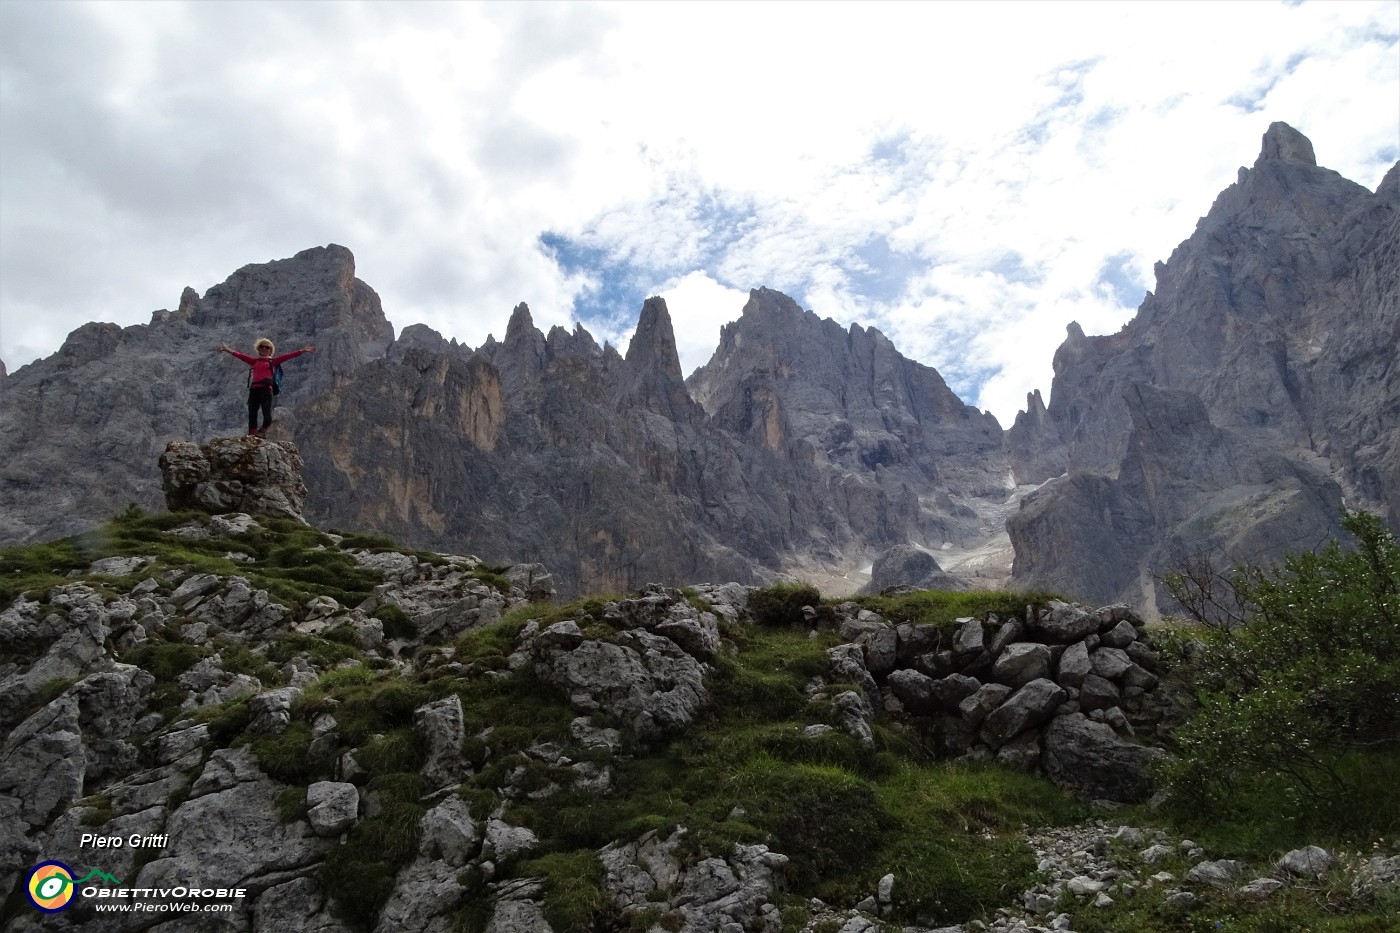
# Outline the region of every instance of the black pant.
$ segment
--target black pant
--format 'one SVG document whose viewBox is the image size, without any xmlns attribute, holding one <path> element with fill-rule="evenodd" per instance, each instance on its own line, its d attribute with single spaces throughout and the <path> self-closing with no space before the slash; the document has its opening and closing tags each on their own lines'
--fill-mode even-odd
<svg viewBox="0 0 1400 933">
<path fill-rule="evenodd" d="M 248 408 L 249 433 L 256 432 L 258 425 L 258 413 L 261 409 L 264 429 L 272 423 L 272 409 L 273 395 L 271 387 L 260 387 L 256 386 L 249 389 Z"/>
</svg>

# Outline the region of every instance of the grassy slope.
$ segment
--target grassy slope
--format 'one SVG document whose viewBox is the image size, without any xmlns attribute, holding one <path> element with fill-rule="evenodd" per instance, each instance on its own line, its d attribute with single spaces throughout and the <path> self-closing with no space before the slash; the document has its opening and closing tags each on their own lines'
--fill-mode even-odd
<svg viewBox="0 0 1400 933">
<path fill-rule="evenodd" d="M 613 753 L 571 745 L 568 726 L 575 715 L 560 695 L 524 672 L 506 673 L 506 658 L 527 618 L 572 619 L 604 636 L 601 597 L 563 606 L 523 606 L 490 628 L 470 632 L 451 646 L 423 648 L 409 672 L 360 650 L 344 632 L 318 637 L 284 633 L 265 645 L 223 651 L 224 666 L 278 686 L 280 664 L 301 653 L 329 670 L 295 703 L 293 725 L 279 737 L 251 737 L 244 700 L 199 712 L 222 744 L 251 743 L 269 773 L 292 786 L 278 802 L 287 820 L 302 816 L 305 784 L 330 777 L 333 755 L 311 755 L 311 720 L 333 708 L 343 743 L 371 773 L 367 788 L 381 803 L 378 815 L 361 821 L 328 861 L 322 877 L 344 916 L 362 923 L 377 912 L 393 885 L 393 868 L 407 863 L 416 849 L 423 753 L 411 724 L 415 707 L 455 692 L 463 701 L 469 736 L 491 729 L 485 740 L 469 739 L 466 751 L 480 768 L 462 792 L 479 816 L 497 808 L 511 773 L 518 794 L 566 782 L 569 776 L 523 753 L 538 742 L 558 742 L 573 760 L 596 760 L 612 769 L 614 790 L 605 796 L 573 791 L 510 801 L 503 818 L 533 828 L 543 845 L 528 862 L 499 866 L 499 876 L 548 876 L 547 912 L 560 930 L 608 920 L 595 849 L 607 843 L 684 825 L 688 851 L 722 853 L 736 842 L 763 842 L 790 857 L 785 918 L 796 929 L 810 896 L 846 906 L 873 892 L 880 876 L 892 871 L 900 919 L 942 923 L 967 919 L 1009 904 L 1035 877 L 1032 856 L 1021 842 L 1026 827 L 1064 824 L 1089 812 L 1041 779 L 996 768 L 938 763 L 926 755 L 913 722 L 882 713 L 873 753 L 839 731 L 804 739 L 803 726 L 832 719 L 803 692 L 812 677 L 826 672 L 826 650 L 840 640 L 831 630 L 810 638 L 805 627 L 727 625 L 726 648 L 709 683 L 714 701 L 696 727 L 662 745 Z M 22 592 L 36 599 L 100 556 L 139 554 L 156 557 L 156 564 L 128 577 L 84 578 L 114 599 L 148 576 L 175 569 L 240 575 L 293 608 L 321 595 L 355 606 L 380 580 L 355 566 L 344 548 L 393 546 L 383 539 L 349 535 L 340 544 L 316 530 L 277 520 L 238 538 L 194 539 L 169 535 L 169 529 L 208 518 L 192 514 L 146 516 L 133 510 L 86 536 L 0 552 L 0 609 Z M 1306 820 L 1262 787 L 1232 812 L 1204 821 L 1200 814 L 1127 811 L 1121 821 L 1191 836 L 1214 854 L 1264 861 L 1300 843 L 1355 847 L 1400 829 L 1399 804 L 1372 803 L 1361 817 L 1353 803 Z M 1209 896 L 1191 915 L 1166 914 L 1146 899 L 1125 898 L 1112 910 L 1079 910 L 1074 928 L 1081 931 L 1276 930 L 1382 931 L 1396 929 L 1384 913 L 1333 915 L 1331 889 L 1302 887 L 1260 909 Z M 923 593 L 901 598 L 868 598 L 865 605 L 892 620 L 946 624 L 959 615 L 1014 612 L 1025 605 L 1026 595 Z M 182 694 L 174 679 L 212 649 L 184 644 L 174 631 L 123 654 L 157 676 L 153 704 L 174 720 Z M 1373 757 L 1357 763 L 1394 787 L 1400 768 L 1395 758 Z M 482 928 L 484 898 L 471 898 L 456 918 L 462 931 Z M 483 881 L 467 870 L 461 880 L 479 890 Z"/>
</svg>

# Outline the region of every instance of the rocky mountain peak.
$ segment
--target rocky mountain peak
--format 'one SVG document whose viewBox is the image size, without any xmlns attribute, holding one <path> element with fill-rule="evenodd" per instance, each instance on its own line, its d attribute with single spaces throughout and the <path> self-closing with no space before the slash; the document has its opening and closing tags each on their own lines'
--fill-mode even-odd
<svg viewBox="0 0 1400 933">
<path fill-rule="evenodd" d="M 438 332 L 426 324 L 416 323 L 404 327 L 394 345 L 393 356 L 398 356 L 411 347 L 421 348 L 444 354 L 453 352 L 457 346 L 455 340 L 449 341 Z"/>
<path fill-rule="evenodd" d="M 1397 162 L 1385 175 L 1376 190 L 1377 197 L 1386 202 L 1393 204 L 1400 203 L 1400 162 Z"/>
<path fill-rule="evenodd" d="M 200 305 L 200 299 L 197 292 L 192 287 L 186 286 L 182 292 L 177 312 L 177 316 L 184 321 L 191 321 L 199 311 Z"/>
<path fill-rule="evenodd" d="M 1259 163 L 1272 160 L 1298 162 L 1313 166 L 1317 165 L 1314 149 L 1310 140 L 1300 132 L 1282 121 L 1272 123 L 1264 135 L 1261 152 L 1256 163 L 1256 168 Z"/>
<path fill-rule="evenodd" d="M 320 354 L 318 370 L 328 364 L 337 369 L 348 369 L 365 361 L 383 358 L 395 336 L 375 290 L 355 277 L 355 261 L 350 249 L 332 244 L 300 251 L 293 258 L 244 266 L 222 283 L 211 288 L 197 303 L 182 295 L 181 312 L 190 312 L 189 323 L 234 346 L 250 347 L 256 338 L 267 336 L 282 350 L 313 343 Z"/>
<path fill-rule="evenodd" d="M 631 373 L 630 380 L 621 397 L 622 402 L 664 415 L 679 424 L 693 424 L 704 416 L 688 392 L 680 365 L 671 319 L 664 299 L 654 296 L 645 301 L 637 327 L 625 357 L 626 369 Z"/>
<path fill-rule="evenodd" d="M 535 327 L 528 305 L 524 302 L 520 302 L 513 310 L 507 326 L 504 343 L 510 344 L 534 337 L 543 338 L 544 334 Z"/>
<path fill-rule="evenodd" d="M 1068 470 L 1069 475 L 1027 501 L 1008 528 L 1017 551 L 1017 580 L 1084 595 L 1096 591 L 1139 602 L 1145 595 L 1140 581 L 1171 569 L 1174 547 L 1211 547 L 1259 561 L 1332 534 L 1343 494 L 1350 506 L 1372 509 L 1400 522 L 1400 435 L 1394 428 L 1400 389 L 1393 348 L 1400 342 L 1396 262 L 1400 173 L 1394 168 L 1375 193 L 1317 164 L 1310 140 L 1291 126 L 1275 122 L 1265 133 L 1259 159 L 1222 192 L 1191 234 L 1156 271 L 1156 285 L 1131 321 L 1116 334 L 1089 337 L 1075 324 L 1054 356 L 1054 381 L 1044 418 L 1030 404 L 1007 437 L 1018 483 L 1039 482 Z M 1063 550 L 1053 536 L 1069 529 L 1103 538 L 1102 553 L 1091 564 L 1075 567 L 1044 558 Z"/>
<path fill-rule="evenodd" d="M 645 301 L 638 324 L 625 358 L 628 365 L 635 369 L 652 371 L 665 376 L 677 382 L 682 382 L 683 378 L 671 319 L 664 299 L 654 295 Z"/>
<path fill-rule="evenodd" d="M 749 300 L 742 311 L 743 315 L 751 315 L 769 318 L 785 316 L 791 317 L 803 315 L 804 311 L 796 301 L 784 293 L 769 288 L 765 286 L 750 290 Z"/>
<path fill-rule="evenodd" d="M 551 358 L 570 356 L 593 358 L 601 356 L 603 352 L 589 331 L 579 322 L 571 332 L 559 325 L 552 326 L 546 339 L 547 350 Z"/>
</svg>

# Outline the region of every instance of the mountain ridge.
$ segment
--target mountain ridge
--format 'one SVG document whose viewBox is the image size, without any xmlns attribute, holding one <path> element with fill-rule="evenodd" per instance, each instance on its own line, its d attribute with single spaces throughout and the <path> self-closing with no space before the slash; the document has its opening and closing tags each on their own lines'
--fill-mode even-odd
<svg viewBox="0 0 1400 933">
<path fill-rule="evenodd" d="M 186 287 L 176 311 L 156 311 L 148 325 L 84 324 L 51 356 L 0 378 L 0 541 L 14 543 L 76 532 L 126 505 L 158 506 L 158 482 L 149 469 L 164 438 L 210 438 L 240 421 L 243 373 L 208 350 L 247 331 L 319 350 L 292 363 L 273 436 L 295 439 L 307 456 L 308 514 L 317 523 L 386 533 L 411 544 L 547 563 L 567 594 L 711 578 L 761 584 L 782 575 L 808 578 L 834 593 L 856 590 L 877 558 L 890 552 L 958 555 L 959 573 L 990 585 L 1053 586 L 1083 598 L 1151 606 L 1162 594 L 1144 580 L 1187 551 L 1254 542 L 1266 556 L 1299 544 L 1293 530 L 1334 531 L 1336 518 L 1319 512 L 1343 501 L 1400 517 L 1400 369 L 1385 359 L 1388 335 L 1400 340 L 1396 221 L 1400 173 L 1392 169 L 1375 194 L 1315 164 L 1309 140 L 1279 123 L 1266 132 L 1258 160 L 1219 196 L 1193 235 L 1157 266 L 1157 287 L 1118 334 L 1091 337 L 1073 323 L 1057 352 L 1048 402 L 1035 390 L 1010 428 L 958 399 L 935 369 L 904 358 L 879 329 L 825 319 L 771 288 L 755 288 L 735 321 L 725 325 L 711 361 L 684 378 L 665 300 L 648 298 L 625 356 L 580 326 L 540 331 L 523 302 L 512 311 L 503 338 L 469 348 L 416 323 L 394 332 L 373 289 L 355 277 L 354 256 L 337 244 L 242 268 L 201 296 Z M 1225 472 L 1181 480 L 1197 507 L 1187 515 L 1154 512 L 1142 480 L 1124 485 L 1123 466 L 1136 435 L 1135 477 L 1173 475 L 1166 440 L 1133 421 L 1125 395 L 1137 383 L 1200 396 L 1206 421 L 1242 448 L 1285 455 L 1298 466 L 1266 473 L 1313 490 L 1302 526 L 1280 513 L 1277 533 L 1248 532 L 1231 510 L 1254 508 Z M 1310 468 L 1334 478 L 1341 498 L 1298 472 Z M 1005 524 L 999 517 L 1036 487 Z"/>
<path fill-rule="evenodd" d="M 1275 122 L 1265 134 L 1259 157 L 1216 200 L 1190 237 L 1156 268 L 1157 282 L 1130 323 L 1113 335 L 1089 336 L 1074 322 L 1054 356 L 1055 375 L 1048 404 L 1039 406 L 1033 397 L 1008 432 L 1007 445 L 1018 483 L 1048 482 L 1007 525 L 1018 558 L 1013 578 L 1028 586 L 1067 586 L 1090 599 L 1126 599 L 1143 608 L 1167 597 L 1153 578 L 1184 559 L 1209 554 L 1219 566 L 1315 544 L 1336 532 L 1341 502 L 1387 515 L 1393 528 L 1400 524 L 1400 378 L 1395 349 L 1400 341 L 1400 173 L 1394 168 L 1374 193 L 1316 164 L 1310 140 L 1288 125 Z M 1127 401 L 1139 383 L 1199 398 L 1198 418 L 1231 435 L 1233 447 L 1286 458 L 1299 487 L 1319 490 L 1279 513 L 1256 514 L 1243 479 L 1192 480 L 1175 488 L 1189 506 L 1168 517 L 1146 500 L 1147 487 L 1123 483 L 1125 469 L 1171 469 L 1172 445 L 1149 443 Z M 1092 573 L 1069 566 L 1068 533 L 1057 534 L 1055 526 L 1114 541 L 1114 557 Z M 1325 494 L 1308 475 L 1321 472 L 1339 489 Z"/>
</svg>

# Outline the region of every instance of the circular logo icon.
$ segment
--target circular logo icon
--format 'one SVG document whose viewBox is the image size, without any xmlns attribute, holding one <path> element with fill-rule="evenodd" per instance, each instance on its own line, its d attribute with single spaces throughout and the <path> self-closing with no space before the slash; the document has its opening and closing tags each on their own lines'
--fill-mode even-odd
<svg viewBox="0 0 1400 933">
<path fill-rule="evenodd" d="M 49 913 L 57 913 L 69 907 L 74 897 L 74 881 L 71 869 L 61 862 L 48 861 L 38 865 L 30 872 L 26 886 L 27 894 L 34 907 L 41 911 Z"/>
</svg>

